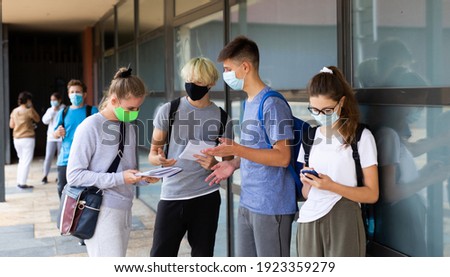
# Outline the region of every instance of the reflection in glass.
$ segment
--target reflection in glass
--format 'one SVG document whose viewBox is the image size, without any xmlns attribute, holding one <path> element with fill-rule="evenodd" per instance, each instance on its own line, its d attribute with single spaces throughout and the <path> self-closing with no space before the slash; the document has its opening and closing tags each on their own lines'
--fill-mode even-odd
<svg viewBox="0 0 450 277">
<path fill-rule="evenodd" d="M 449 46 L 448 32 L 450 25 L 448 14 L 450 13 L 450 1 L 428 1 L 422 0 L 413 2 L 400 0 L 379 0 L 375 1 L 353 1 L 353 40 L 354 62 L 356 86 L 361 87 L 405 87 L 444 86 L 450 84 L 450 79 L 445 69 L 450 61 L 450 54 L 447 50 Z M 404 68 L 399 70 L 413 72 L 427 83 L 413 82 L 409 79 L 400 77 L 392 82 L 386 82 L 384 76 L 393 68 L 389 64 L 387 72 L 385 68 L 387 55 L 392 59 L 388 62 Z M 392 38 L 401 43 L 405 49 L 399 52 L 400 48 L 383 49 L 383 44 Z"/>
<path fill-rule="evenodd" d="M 443 117 L 450 117 L 447 113 L 440 113 L 438 108 L 434 108 L 419 106 L 370 106 L 363 109 L 366 113 L 367 122 L 370 126 L 377 142 L 380 179 L 380 198 L 376 206 L 375 241 L 409 256 L 449 256 L 450 252 L 444 248 L 442 241 L 444 237 L 450 235 L 449 222 L 445 225 L 442 216 L 436 217 L 441 214 L 444 207 L 448 207 L 448 199 L 442 197 L 445 186 L 450 175 L 450 162 L 448 148 L 450 137 L 450 129 L 439 124 L 429 126 L 427 122 L 443 122 L 438 120 Z M 404 97 L 412 97 L 404 93 L 393 95 L 398 102 L 405 101 Z"/>
</svg>

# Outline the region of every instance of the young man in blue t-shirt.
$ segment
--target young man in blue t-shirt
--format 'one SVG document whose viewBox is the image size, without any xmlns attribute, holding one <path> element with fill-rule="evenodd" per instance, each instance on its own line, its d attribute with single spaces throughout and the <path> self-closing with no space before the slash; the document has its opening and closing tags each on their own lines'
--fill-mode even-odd
<svg viewBox="0 0 450 277">
<path fill-rule="evenodd" d="M 292 223 L 297 209 L 296 195 L 294 180 L 287 169 L 290 162 L 291 148 L 289 141 L 294 138 L 292 126 L 292 117 L 290 109 L 284 101 L 275 97 L 269 97 L 264 104 L 265 130 L 259 125 L 258 115 L 259 105 L 264 94 L 272 89 L 261 80 L 259 73 L 259 51 L 256 43 L 241 35 L 232 41 L 219 53 L 218 61 L 223 63 L 224 68 L 223 79 L 232 89 L 245 91 L 248 97 L 246 101 L 241 130 L 241 145 L 229 139 L 222 139 L 219 146 L 205 150 L 205 153 L 215 156 L 235 156 L 233 160 L 220 162 L 212 168 L 214 172 L 206 178 L 211 184 L 217 183 L 229 177 L 235 170 L 240 168 L 241 176 L 241 189 L 240 202 L 237 223 L 237 256 L 289 256 Z M 268 135 L 273 148 L 268 148 L 264 136 L 265 131 Z"/>
<path fill-rule="evenodd" d="M 55 138 L 62 138 L 62 147 L 57 161 L 58 181 L 57 188 L 59 197 L 61 198 L 62 192 L 67 182 L 66 175 L 67 166 L 69 154 L 75 131 L 80 123 L 88 116 L 98 112 L 97 107 L 88 107 L 85 104 L 87 93 L 87 88 L 85 84 L 79 80 L 72 79 L 67 85 L 68 91 L 68 95 L 72 105 L 66 109 L 62 109 L 58 112 L 54 135 Z"/>
</svg>

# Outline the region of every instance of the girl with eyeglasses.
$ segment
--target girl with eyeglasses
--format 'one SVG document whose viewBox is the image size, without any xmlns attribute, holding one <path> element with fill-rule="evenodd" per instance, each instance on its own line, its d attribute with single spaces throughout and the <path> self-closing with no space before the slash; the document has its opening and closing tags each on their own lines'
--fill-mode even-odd
<svg viewBox="0 0 450 277">
<path fill-rule="evenodd" d="M 297 247 L 299 256 L 333 257 L 342 256 L 365 256 L 366 246 L 365 230 L 361 214 L 360 203 L 373 203 L 377 201 L 378 193 L 377 150 L 373 134 L 365 128 L 357 144 L 363 175 L 363 186 L 357 186 L 357 180 L 355 164 L 352 154 L 351 142 L 356 141 L 356 132 L 359 121 L 358 105 L 351 88 L 338 68 L 331 66 L 324 68 L 310 80 L 307 89 L 309 96 L 309 105 L 308 109 L 320 126 L 316 131 L 313 145 L 310 151 L 308 169 L 313 169 L 318 173 L 318 177 L 310 173 L 300 174 L 303 185 L 302 193 L 306 200 L 300 208 L 298 222 Z M 301 164 L 305 162 L 305 152 L 302 145 L 298 159 Z"/>
</svg>

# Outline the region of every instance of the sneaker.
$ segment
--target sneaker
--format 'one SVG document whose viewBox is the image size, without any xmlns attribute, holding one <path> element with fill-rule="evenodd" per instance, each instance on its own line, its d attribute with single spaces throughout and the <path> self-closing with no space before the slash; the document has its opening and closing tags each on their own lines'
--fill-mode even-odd
<svg viewBox="0 0 450 277">
<path fill-rule="evenodd" d="M 42 180 L 42 184 L 47 184 L 48 182 L 47 176 L 45 176 Z"/>
<path fill-rule="evenodd" d="M 79 239 L 81 240 L 77 243 L 81 246 L 85 246 L 85 243 L 83 239 Z"/>
<path fill-rule="evenodd" d="M 32 187 L 34 186 L 30 186 L 25 184 L 18 184 L 17 186 L 22 189 L 34 188 Z"/>
</svg>

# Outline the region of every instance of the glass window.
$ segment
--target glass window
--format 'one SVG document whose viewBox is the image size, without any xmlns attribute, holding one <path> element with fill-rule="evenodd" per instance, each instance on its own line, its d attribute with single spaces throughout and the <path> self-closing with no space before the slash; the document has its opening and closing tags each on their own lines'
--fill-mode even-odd
<svg viewBox="0 0 450 277">
<path fill-rule="evenodd" d="M 107 50 L 115 47 L 115 30 L 114 17 L 115 16 L 111 15 L 102 23 L 103 37 L 104 46 L 104 50 Z"/>
<path fill-rule="evenodd" d="M 413 2 L 405 0 L 379 0 L 377 1 L 354 1 L 353 39 L 355 78 L 355 87 L 410 87 L 439 86 L 450 85 L 450 80 L 446 75 L 445 67 L 450 63 L 450 54 L 447 50 L 450 46 L 450 21 L 448 15 L 450 11 L 450 0 L 436 1 L 417 0 Z"/>
<path fill-rule="evenodd" d="M 181 80 L 180 73 L 182 67 L 192 58 L 199 56 L 203 56 L 215 62 L 218 70 L 222 72 L 222 66 L 216 62 L 218 54 L 223 47 L 223 17 L 222 12 L 219 12 L 196 21 L 178 27 L 175 31 L 175 90 L 184 92 L 184 80 Z M 219 81 L 211 90 L 211 96 L 214 98 L 217 91 L 223 92 L 223 83 Z"/>
<path fill-rule="evenodd" d="M 380 198 L 375 207 L 375 234 L 374 241 L 409 256 L 423 257 L 428 256 L 450 256 L 450 251 L 448 239 L 450 235 L 450 205 L 449 175 L 450 165 L 450 150 L 448 142 L 450 138 L 450 131 L 447 124 L 441 124 L 450 120 L 449 106 L 442 107 L 426 106 L 418 104 L 399 104 L 394 105 L 363 105 L 365 120 L 369 125 L 377 143 L 380 187 Z M 402 91 L 392 91 L 394 101 L 408 103 L 413 99 L 415 103 L 425 102 L 427 94 L 419 92 L 415 94 Z"/>
<path fill-rule="evenodd" d="M 148 32 L 160 27 L 164 25 L 164 0 L 155 0 L 151 1 L 145 0 L 139 0 L 139 30 L 140 34 Z"/>
<path fill-rule="evenodd" d="M 118 27 L 117 25 L 118 33 L 118 40 L 119 46 L 130 42 L 134 40 L 134 0 L 128 0 L 118 7 L 117 11 L 118 21 Z"/>
<path fill-rule="evenodd" d="M 111 81 L 113 78 L 116 72 L 115 55 L 109 55 L 105 57 L 104 58 L 104 80 L 103 89 L 104 91 L 108 89 Z"/>
<path fill-rule="evenodd" d="M 139 76 L 143 79 L 146 84 L 148 89 L 152 92 L 165 92 L 165 62 L 164 58 L 165 54 L 164 43 L 164 37 L 158 37 L 153 39 L 143 42 L 139 45 Z"/>
<path fill-rule="evenodd" d="M 117 69 L 116 67 L 116 71 L 121 67 L 126 67 L 130 66 L 133 70 L 133 74 L 136 74 L 137 70 L 135 64 L 135 58 L 136 52 L 134 47 L 133 46 L 122 49 L 119 52 L 119 63 Z"/>
<path fill-rule="evenodd" d="M 238 35 L 246 35 L 257 43 L 260 51 L 260 76 L 269 85 L 278 90 L 284 90 L 304 88 L 310 78 L 326 65 L 336 65 L 337 61 L 336 1 L 332 0 L 317 1 L 307 0 L 286 0 L 282 1 L 261 0 L 245 1 L 239 4 L 232 6 L 231 11 L 232 30 L 231 39 Z"/>
<path fill-rule="evenodd" d="M 184 0 L 176 0 L 175 3 L 175 15 L 178 15 L 188 11 L 205 4 L 215 1 L 216 0 L 192 0 L 188 1 Z"/>
</svg>

